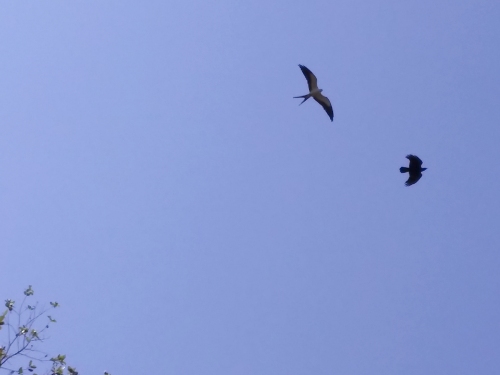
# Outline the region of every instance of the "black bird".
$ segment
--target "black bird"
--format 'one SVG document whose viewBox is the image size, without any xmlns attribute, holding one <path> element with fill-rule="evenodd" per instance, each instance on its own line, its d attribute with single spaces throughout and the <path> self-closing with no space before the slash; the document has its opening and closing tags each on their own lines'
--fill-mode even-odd
<svg viewBox="0 0 500 375">
<path fill-rule="evenodd" d="M 406 186 L 410 186 L 416 183 L 422 176 L 422 172 L 428 168 L 422 168 L 422 160 L 416 156 L 411 154 L 406 156 L 407 159 L 409 159 L 409 168 L 405 167 L 400 167 L 400 172 L 403 173 L 409 172 L 409 177 L 405 184 Z"/>
</svg>

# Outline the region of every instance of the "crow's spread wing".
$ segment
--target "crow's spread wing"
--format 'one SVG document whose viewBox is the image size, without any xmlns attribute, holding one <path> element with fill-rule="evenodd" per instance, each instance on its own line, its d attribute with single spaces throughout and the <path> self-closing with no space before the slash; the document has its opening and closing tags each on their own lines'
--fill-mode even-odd
<svg viewBox="0 0 500 375">
<path fill-rule="evenodd" d="M 422 177 L 422 173 L 421 172 L 413 173 L 410 172 L 409 178 L 408 179 L 405 183 L 406 186 L 410 186 L 418 182 L 421 177 Z"/>
<path fill-rule="evenodd" d="M 409 165 L 410 169 L 420 169 L 420 168 L 422 164 L 423 163 L 421 159 L 414 155 L 410 155 L 412 154 L 408 155 L 407 154 L 406 158 L 409 159 L 410 163 Z"/>
</svg>

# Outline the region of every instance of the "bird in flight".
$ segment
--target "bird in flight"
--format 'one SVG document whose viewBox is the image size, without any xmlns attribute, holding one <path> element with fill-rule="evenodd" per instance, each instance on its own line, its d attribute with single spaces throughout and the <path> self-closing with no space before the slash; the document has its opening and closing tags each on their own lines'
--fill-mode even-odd
<svg viewBox="0 0 500 375">
<path fill-rule="evenodd" d="M 303 104 L 308 98 L 312 97 L 322 106 L 327 113 L 332 122 L 334 116 L 333 109 L 330 100 L 320 93 L 324 90 L 318 88 L 316 76 L 306 67 L 299 64 L 299 66 L 303 73 L 308 83 L 309 90 L 309 94 L 301 96 L 293 97 L 296 98 L 303 98 L 303 101 L 299 105 Z"/>
<path fill-rule="evenodd" d="M 406 156 L 407 159 L 409 159 L 409 167 L 401 167 L 399 172 L 404 173 L 409 172 L 409 177 L 405 184 L 406 186 L 410 186 L 414 184 L 419 181 L 422 176 L 422 172 L 428 168 L 422 168 L 422 160 L 416 156 L 411 154 Z"/>
</svg>

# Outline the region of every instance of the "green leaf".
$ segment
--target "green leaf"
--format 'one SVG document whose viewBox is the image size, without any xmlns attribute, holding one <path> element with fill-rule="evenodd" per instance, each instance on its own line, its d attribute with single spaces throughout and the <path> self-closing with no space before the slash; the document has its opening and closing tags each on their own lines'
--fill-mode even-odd
<svg viewBox="0 0 500 375">
<path fill-rule="evenodd" d="M 9 311 L 10 310 L 6 310 L 1 316 L 0 314 L 0 329 L 2 328 L 1 326 L 5 324 L 4 320 L 6 316 Z"/>
<path fill-rule="evenodd" d="M 14 310 L 13 309 L 13 307 L 15 303 L 15 301 L 9 299 L 4 302 L 6 302 L 5 305 L 8 309 L 10 311 Z"/>
<path fill-rule="evenodd" d="M 23 374 L 23 369 L 21 366 L 18 371 L 18 374 Z"/>
<path fill-rule="evenodd" d="M 68 372 L 72 375 L 78 375 L 78 373 L 75 368 L 73 368 L 70 366 L 68 366 Z"/>
<path fill-rule="evenodd" d="M 29 363 L 29 368 L 33 369 L 37 367 L 33 362 L 31 359 Z"/>
<path fill-rule="evenodd" d="M 57 302 L 50 302 L 50 305 L 54 307 L 55 308 L 59 306 L 59 303 Z"/>
<path fill-rule="evenodd" d="M 36 330 L 34 328 L 33 330 L 32 328 L 31 333 L 32 338 L 40 339 Z"/>
<path fill-rule="evenodd" d="M 50 361 L 55 362 L 62 363 L 60 364 L 65 364 L 64 359 L 65 361 L 66 355 L 60 355 L 60 354 L 56 357 L 54 357 L 50 359 Z"/>
<path fill-rule="evenodd" d="M 29 285 L 28 289 L 25 290 L 24 293 L 26 296 L 30 296 L 34 294 L 34 292 L 31 285 Z"/>
<path fill-rule="evenodd" d="M 54 319 L 49 315 L 47 317 L 49 318 L 50 322 L 54 323 L 57 321 Z"/>
</svg>

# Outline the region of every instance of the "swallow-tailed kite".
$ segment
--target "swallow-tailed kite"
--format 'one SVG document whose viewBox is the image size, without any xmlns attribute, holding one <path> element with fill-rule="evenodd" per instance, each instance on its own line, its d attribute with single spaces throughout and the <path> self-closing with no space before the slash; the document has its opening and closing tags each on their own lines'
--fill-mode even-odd
<svg viewBox="0 0 500 375">
<path fill-rule="evenodd" d="M 411 154 L 406 156 L 407 159 L 409 159 L 409 168 L 405 167 L 400 167 L 400 172 L 403 173 L 409 172 L 409 178 L 405 183 L 406 187 L 414 184 L 422 177 L 422 172 L 428 168 L 422 168 L 422 160 L 416 156 Z"/>
<path fill-rule="evenodd" d="M 332 122 L 334 116 L 333 109 L 329 99 L 321 94 L 323 90 L 318 88 L 317 83 L 317 79 L 315 75 L 306 67 L 299 64 L 299 66 L 303 73 L 308 83 L 310 93 L 302 96 L 293 97 L 296 98 L 305 98 L 299 105 L 303 104 L 308 98 L 312 97 L 322 106 L 329 116 Z"/>
</svg>

